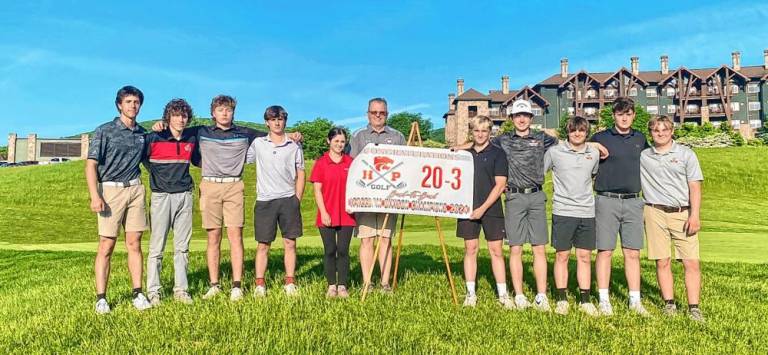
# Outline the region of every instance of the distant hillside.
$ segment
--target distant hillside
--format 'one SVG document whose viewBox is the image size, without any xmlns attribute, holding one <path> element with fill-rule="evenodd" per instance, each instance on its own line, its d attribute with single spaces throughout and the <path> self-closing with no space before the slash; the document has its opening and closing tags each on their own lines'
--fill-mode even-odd
<svg viewBox="0 0 768 355">
<path fill-rule="evenodd" d="M 262 131 L 267 131 L 267 128 L 265 124 L 236 120 L 235 124 L 255 129 Z M 190 127 L 196 126 L 211 125 L 212 123 L 211 118 L 207 118 L 195 117 L 189 124 Z M 152 120 L 139 122 L 139 124 L 146 129 L 150 129 L 154 123 L 158 121 L 159 119 Z M 81 134 L 77 134 L 66 138 L 79 138 Z M 82 132 L 89 135 L 93 133 L 93 130 L 88 132 Z"/>
</svg>

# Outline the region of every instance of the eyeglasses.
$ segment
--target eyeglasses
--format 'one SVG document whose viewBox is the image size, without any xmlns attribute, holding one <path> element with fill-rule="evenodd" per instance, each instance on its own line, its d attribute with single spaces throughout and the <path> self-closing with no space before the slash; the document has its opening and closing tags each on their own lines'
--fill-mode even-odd
<svg viewBox="0 0 768 355">
<path fill-rule="evenodd" d="M 388 114 L 388 112 L 386 111 L 368 111 L 369 114 L 373 116 L 387 116 Z"/>
</svg>

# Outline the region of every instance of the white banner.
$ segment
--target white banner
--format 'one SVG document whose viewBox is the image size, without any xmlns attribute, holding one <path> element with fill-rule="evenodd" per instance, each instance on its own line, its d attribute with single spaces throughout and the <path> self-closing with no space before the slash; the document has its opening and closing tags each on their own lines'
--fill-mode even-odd
<svg viewBox="0 0 768 355">
<path fill-rule="evenodd" d="M 368 144 L 355 158 L 349 170 L 346 188 L 346 210 L 354 212 L 379 212 L 461 218 L 467 218 L 471 215 L 473 201 L 474 167 L 472 155 L 465 151 L 454 152 L 444 149 L 426 148 L 392 145 L 380 145 Z"/>
</svg>

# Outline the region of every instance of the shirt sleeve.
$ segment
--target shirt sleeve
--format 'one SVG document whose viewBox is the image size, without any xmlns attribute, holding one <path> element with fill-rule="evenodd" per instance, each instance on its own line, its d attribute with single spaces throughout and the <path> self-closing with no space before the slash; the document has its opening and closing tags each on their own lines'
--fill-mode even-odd
<svg viewBox="0 0 768 355">
<path fill-rule="evenodd" d="M 501 148 L 501 136 L 496 136 L 498 137 L 492 137 L 490 141 L 491 144 L 497 147 Z"/>
<path fill-rule="evenodd" d="M 268 133 L 257 130 L 245 127 L 245 131 L 247 136 L 248 136 L 249 143 L 252 143 L 256 138 L 263 137 L 267 135 L 267 134 Z"/>
<path fill-rule="evenodd" d="M 503 150 L 499 149 L 499 154 L 497 154 L 496 160 L 494 166 L 494 176 L 501 176 L 508 177 L 508 162 L 506 154 Z"/>
<path fill-rule="evenodd" d="M 256 144 L 255 140 L 250 143 L 250 144 L 247 151 L 246 158 L 246 163 L 255 163 L 257 154 Z"/>
<path fill-rule="evenodd" d="M 549 148 L 555 145 L 559 142 L 558 138 L 549 135 L 545 133 L 542 133 L 542 139 L 544 143 L 545 148 Z"/>
<path fill-rule="evenodd" d="M 698 159 L 696 155 L 693 151 L 688 151 L 687 156 L 685 160 L 686 174 L 688 181 L 702 181 L 704 180 L 703 176 Z"/>
<path fill-rule="evenodd" d="M 598 172 L 599 166 L 599 153 L 597 152 L 596 151 L 593 155 L 593 165 L 592 174 L 593 178 Z"/>
<path fill-rule="evenodd" d="M 322 158 L 319 158 L 315 163 L 311 172 L 309 181 L 313 183 L 321 182 L 322 183 L 324 176 L 324 171 L 323 167 Z"/>
<path fill-rule="evenodd" d="M 297 144 L 297 147 L 295 161 L 295 165 L 297 170 L 305 170 L 305 164 L 303 154 L 303 150 L 301 146 L 302 145 Z"/>
<path fill-rule="evenodd" d="M 100 163 L 103 162 L 106 142 L 106 137 L 105 137 L 101 128 L 97 128 L 94 133 L 89 144 L 88 153 L 87 159 L 95 160 Z"/>
<path fill-rule="evenodd" d="M 548 172 L 553 166 L 553 164 L 551 154 L 552 154 L 550 149 L 545 152 L 544 159 L 544 173 Z"/>
<path fill-rule="evenodd" d="M 354 158 L 358 155 L 361 150 L 360 143 L 359 134 L 357 134 L 352 136 L 352 138 L 350 142 L 350 150 L 349 155 L 353 158 Z"/>
</svg>

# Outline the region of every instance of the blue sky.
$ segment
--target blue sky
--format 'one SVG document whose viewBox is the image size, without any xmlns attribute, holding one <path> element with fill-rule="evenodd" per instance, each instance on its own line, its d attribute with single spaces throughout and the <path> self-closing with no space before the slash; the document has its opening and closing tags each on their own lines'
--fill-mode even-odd
<svg viewBox="0 0 768 355">
<path fill-rule="evenodd" d="M 208 116 L 210 98 L 222 92 L 238 98 L 236 119 L 259 121 L 265 107 L 277 103 L 287 108 L 291 122 L 324 117 L 353 128 L 364 125 L 367 99 L 381 95 L 389 100 L 391 113 L 404 110 L 421 113 L 442 128 L 448 93 L 455 92 L 455 78 L 464 77 L 467 86 L 484 91 L 500 88 L 500 76 L 509 74 L 512 88 L 532 85 L 559 71 L 559 59 L 569 57 L 571 73 L 583 68 L 594 71 L 611 71 L 629 64 L 629 57 L 639 55 L 641 70 L 657 70 L 660 54 L 670 55 L 670 67 L 706 67 L 729 63 L 732 50 L 742 51 L 742 65 L 761 65 L 763 49 L 768 48 L 768 4 L 760 2 L 667 1 L 635 1 L 623 4 L 607 1 L 581 2 L 488 2 L 484 1 L 382 2 L 340 1 L 326 2 L 189 2 L 129 1 L 56 1 L 5 2 L 0 11 L 0 134 L 15 132 L 22 135 L 34 132 L 44 137 L 59 137 L 87 131 L 116 115 L 113 102 L 116 89 L 129 83 L 142 89 L 146 96 L 139 120 L 159 118 L 165 103 L 173 97 L 186 97 L 200 116 Z"/>
</svg>

